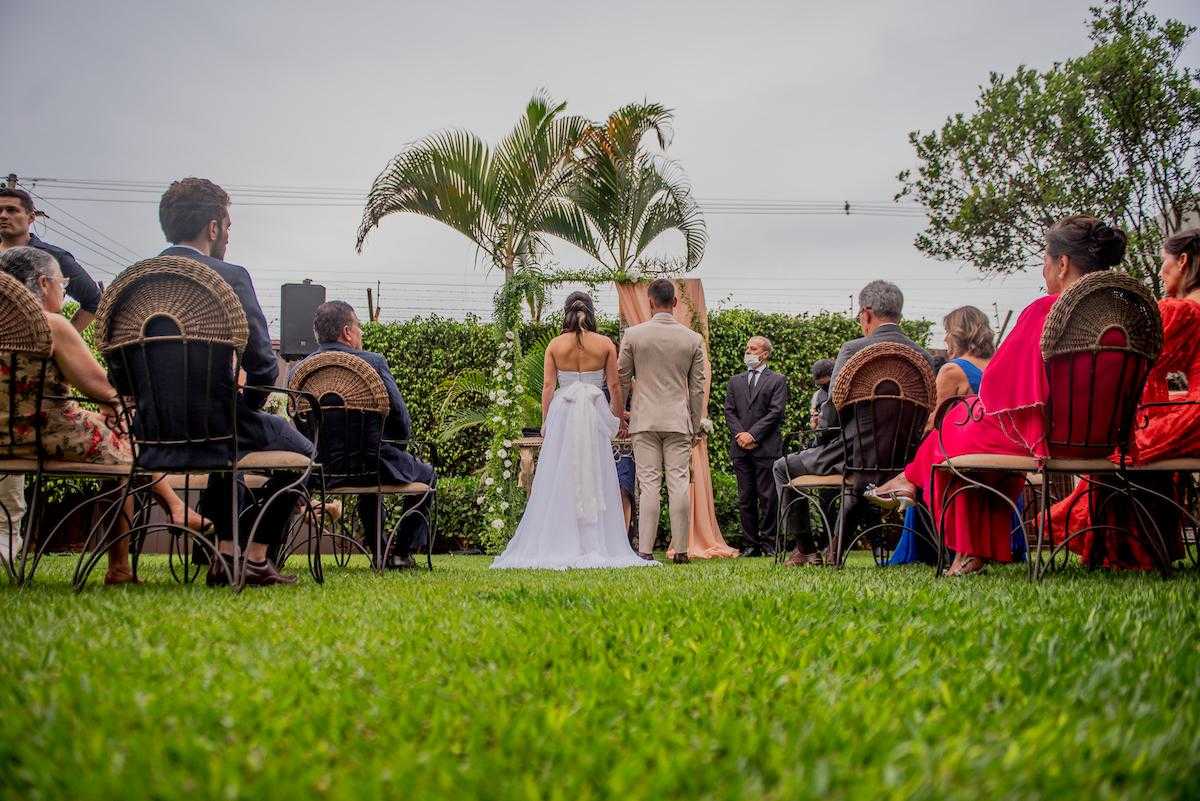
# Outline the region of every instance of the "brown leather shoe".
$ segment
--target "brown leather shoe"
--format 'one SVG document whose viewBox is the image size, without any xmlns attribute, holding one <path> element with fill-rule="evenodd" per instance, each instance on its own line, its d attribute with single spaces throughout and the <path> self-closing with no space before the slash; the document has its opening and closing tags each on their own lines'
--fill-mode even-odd
<svg viewBox="0 0 1200 801">
<path fill-rule="evenodd" d="M 785 561 L 785 565 L 790 566 L 801 566 L 807 564 L 807 560 L 809 555 L 801 551 L 797 548 L 791 552 Z"/>
<path fill-rule="evenodd" d="M 281 574 L 268 559 L 261 562 L 246 561 L 244 568 L 245 572 L 244 581 L 245 586 L 266 586 L 295 584 L 298 579 L 294 576 Z"/>
<path fill-rule="evenodd" d="M 211 587 L 228 586 L 230 582 L 227 561 L 233 557 L 223 555 L 219 555 L 210 563 L 205 580 L 206 586 Z"/>
<path fill-rule="evenodd" d="M 143 583 L 140 578 L 136 577 L 130 568 L 121 568 L 114 570 L 110 570 L 105 573 L 104 584 L 107 586 L 111 586 L 127 584 L 136 585 L 140 585 Z"/>
<path fill-rule="evenodd" d="M 688 555 L 685 553 L 675 553 L 672 558 L 673 563 L 678 564 L 686 564 L 690 562 Z"/>
<path fill-rule="evenodd" d="M 821 552 L 819 551 L 811 554 L 805 554 L 803 558 L 802 564 L 812 566 L 822 566 L 825 564 L 825 560 Z"/>
</svg>

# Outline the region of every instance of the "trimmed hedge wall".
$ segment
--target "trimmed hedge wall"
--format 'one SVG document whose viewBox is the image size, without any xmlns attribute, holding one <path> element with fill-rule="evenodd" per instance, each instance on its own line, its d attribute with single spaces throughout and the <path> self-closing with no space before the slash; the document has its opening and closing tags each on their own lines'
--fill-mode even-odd
<svg viewBox="0 0 1200 801">
<path fill-rule="evenodd" d="M 771 368 L 788 376 L 789 397 L 783 429 L 785 434 L 806 429 L 809 401 L 816 387 L 811 378 L 811 365 L 820 358 L 833 358 L 843 342 L 861 335 L 856 322 L 848 316 L 834 313 L 794 316 L 734 308 L 709 314 L 709 344 L 713 378 L 708 414 L 715 425 L 709 448 L 718 521 L 727 541 L 736 547 L 740 544 L 736 479 L 732 476 L 728 450 L 729 434 L 722 410 L 729 378 L 744 371 L 743 356 L 746 341 L 753 335 L 767 336 L 773 343 Z M 364 348 L 385 354 L 412 416 L 417 437 L 434 435 L 438 427 L 436 389 L 446 379 L 466 369 L 489 370 L 495 361 L 497 342 L 490 325 L 475 318 L 457 321 L 434 316 L 396 323 L 364 325 Z M 448 442 L 438 444 L 440 547 L 475 547 L 484 522 L 476 502 L 478 487 L 474 474 L 483 467 L 487 438 L 481 430 L 469 430 Z M 526 345 L 561 329 L 553 318 L 543 325 L 527 327 L 523 335 Z M 927 345 L 931 322 L 905 321 L 903 328 L 912 339 Z M 600 331 L 617 341 L 620 327 L 615 319 L 600 319 Z M 670 530 L 664 498 L 661 532 Z"/>
<path fill-rule="evenodd" d="M 788 376 L 789 394 L 784 433 L 806 429 L 809 400 L 816 387 L 811 378 L 811 365 L 820 358 L 833 358 L 844 341 L 860 336 L 856 321 L 843 314 L 802 315 L 768 314 L 742 308 L 711 312 L 709 320 L 709 342 L 713 376 L 709 413 L 715 428 L 710 440 L 710 459 L 715 470 L 730 471 L 728 451 L 729 432 L 723 418 L 724 393 L 731 376 L 744 371 L 743 358 L 745 342 L 753 334 L 769 337 L 774 347 L 770 368 Z M 417 436 L 436 432 L 438 425 L 435 390 L 446 378 L 468 369 L 490 369 L 496 357 L 496 344 L 490 325 L 472 317 L 465 322 L 436 317 L 425 317 L 397 323 L 364 325 L 364 348 L 385 354 L 412 416 Z M 451 441 L 439 444 L 439 467 L 442 475 L 467 476 L 482 468 L 486 439 L 482 431 L 468 431 Z M 905 321 L 903 328 L 913 339 L 926 345 L 931 325 L 927 320 Z M 541 326 L 527 328 L 523 336 L 527 343 L 560 329 L 553 320 Z M 600 330 L 616 340 L 619 334 L 616 320 L 601 319 Z"/>
</svg>

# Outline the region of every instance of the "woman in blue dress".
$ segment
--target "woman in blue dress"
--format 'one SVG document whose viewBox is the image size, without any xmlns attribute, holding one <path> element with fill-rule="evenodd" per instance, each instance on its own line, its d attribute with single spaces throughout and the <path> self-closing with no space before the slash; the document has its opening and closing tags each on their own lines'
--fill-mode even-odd
<svg viewBox="0 0 1200 801">
<path fill-rule="evenodd" d="M 943 404 L 956 397 L 978 394 L 983 372 L 995 351 L 995 338 L 986 315 L 975 306 L 964 306 L 952 310 L 943 320 L 947 351 L 950 358 L 937 372 L 935 409 L 940 409 Z M 903 533 L 888 563 L 894 565 L 916 562 L 936 563 L 936 555 L 927 536 L 920 536 L 917 531 L 928 532 L 928 518 L 913 507 L 906 511 Z M 1014 556 L 1025 551 L 1024 532 L 1018 520 L 1014 520 L 1013 550 Z M 927 424 L 927 431 L 932 428 L 936 415 L 931 415 Z"/>
</svg>

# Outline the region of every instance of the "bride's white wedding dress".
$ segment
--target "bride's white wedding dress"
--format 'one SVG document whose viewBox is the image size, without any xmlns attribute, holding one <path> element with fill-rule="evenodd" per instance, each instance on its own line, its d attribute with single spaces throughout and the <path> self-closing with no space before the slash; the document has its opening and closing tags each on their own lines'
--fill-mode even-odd
<svg viewBox="0 0 1200 801">
<path fill-rule="evenodd" d="M 539 568 L 550 569 L 640 567 L 658 566 L 657 562 L 643 560 L 631 549 L 627 537 L 611 442 L 619 426 L 602 391 L 604 371 L 559 374 L 559 388 L 550 405 L 544 426 L 545 434 L 528 503 L 515 534 L 503 553 L 494 560 L 492 568 Z"/>
</svg>

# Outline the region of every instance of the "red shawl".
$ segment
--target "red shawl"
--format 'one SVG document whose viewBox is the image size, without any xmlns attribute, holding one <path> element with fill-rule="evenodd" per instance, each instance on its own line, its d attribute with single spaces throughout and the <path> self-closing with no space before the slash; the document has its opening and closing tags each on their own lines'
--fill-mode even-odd
<svg viewBox="0 0 1200 801">
<path fill-rule="evenodd" d="M 979 395 L 985 413 L 995 420 L 1011 441 L 1026 448 L 1031 455 L 1040 458 L 1048 457 L 1046 421 L 1044 410 L 1049 394 L 1049 385 L 1041 350 L 1041 340 L 1044 324 L 1058 295 L 1048 295 L 1036 300 L 1023 310 L 1013 328 L 1000 345 L 985 371 Z"/>
</svg>

